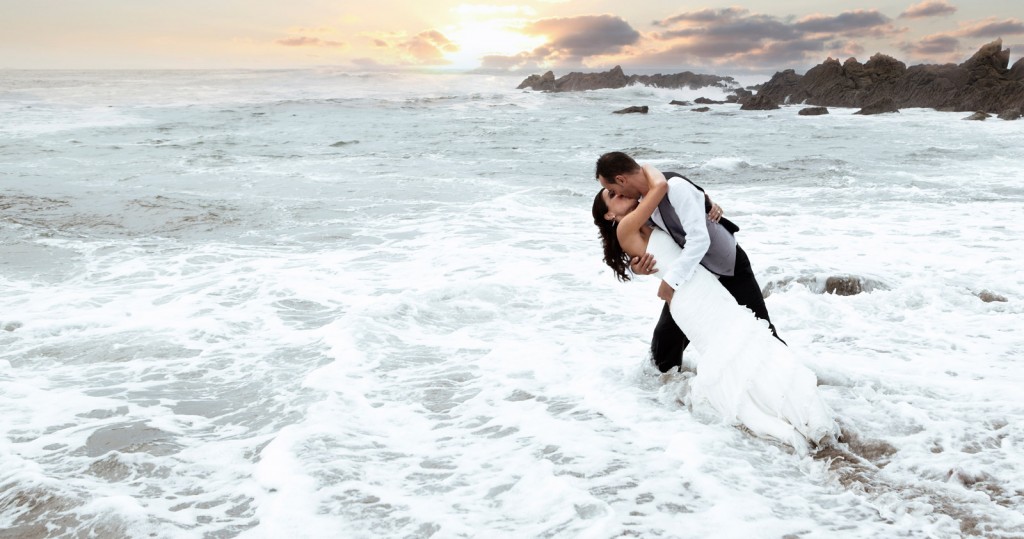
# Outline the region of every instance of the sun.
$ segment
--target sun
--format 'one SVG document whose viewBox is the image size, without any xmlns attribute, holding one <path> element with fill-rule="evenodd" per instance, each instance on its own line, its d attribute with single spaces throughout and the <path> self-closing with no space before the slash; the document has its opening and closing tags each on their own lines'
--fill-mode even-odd
<svg viewBox="0 0 1024 539">
<path fill-rule="evenodd" d="M 543 44 L 546 39 L 542 36 L 530 36 L 518 32 L 504 20 L 468 22 L 448 29 L 443 33 L 460 49 L 457 51 L 445 54 L 445 58 L 450 61 L 453 68 L 471 69 L 479 66 L 482 58 L 489 55 L 512 56 L 525 51 L 530 51 Z"/>
</svg>

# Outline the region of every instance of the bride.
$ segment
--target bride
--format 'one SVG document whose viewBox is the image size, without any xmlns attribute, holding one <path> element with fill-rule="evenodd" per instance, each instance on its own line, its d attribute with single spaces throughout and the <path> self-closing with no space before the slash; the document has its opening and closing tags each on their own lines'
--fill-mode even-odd
<svg viewBox="0 0 1024 539">
<path fill-rule="evenodd" d="M 693 276 L 675 288 L 668 307 L 673 319 L 699 353 L 696 376 L 692 379 L 690 397 L 693 403 L 707 402 L 729 423 L 741 423 L 757 435 L 770 437 L 791 445 L 799 454 L 805 454 L 810 446 L 818 446 L 835 440 L 839 430 L 832 413 L 819 394 L 815 374 L 795 359 L 789 348 L 774 337 L 766 322 L 756 318 L 750 310 L 738 304 L 710 271 L 698 264 Z M 605 261 L 622 281 L 630 279 L 626 271 L 630 257 L 651 253 L 661 266 L 666 266 L 683 252 L 669 234 L 649 224 L 649 220 L 669 189 L 665 176 L 652 166 L 643 166 L 642 171 L 648 183 L 648 193 L 640 201 L 602 189 L 594 199 L 593 215 L 602 237 Z M 664 279 L 662 271 L 653 274 Z"/>
</svg>

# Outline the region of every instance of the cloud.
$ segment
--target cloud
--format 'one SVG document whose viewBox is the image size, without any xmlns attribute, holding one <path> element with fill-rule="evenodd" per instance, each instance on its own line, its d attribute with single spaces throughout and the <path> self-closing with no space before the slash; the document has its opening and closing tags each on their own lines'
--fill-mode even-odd
<svg viewBox="0 0 1024 539">
<path fill-rule="evenodd" d="M 800 38 L 802 33 L 789 24 L 770 16 L 762 15 L 754 15 L 737 19 L 730 18 L 717 20 L 712 24 L 701 26 L 694 26 L 658 33 L 654 37 L 661 40 L 671 40 L 677 38 L 701 38 L 719 42 L 734 41 L 736 47 L 743 48 L 743 43 L 756 43 L 762 40 L 791 40 Z"/>
<path fill-rule="evenodd" d="M 899 44 L 900 50 L 921 56 L 939 57 L 942 61 L 955 61 L 957 57 L 956 53 L 960 51 L 961 39 L 981 38 L 988 39 L 1009 35 L 1024 35 L 1024 22 L 1016 19 L 1008 19 L 1000 20 L 993 17 L 982 20 L 963 22 L 958 29 L 952 31 L 930 35 L 915 43 L 904 42 Z"/>
<path fill-rule="evenodd" d="M 889 18 L 876 10 L 856 10 L 841 13 L 835 16 L 815 15 L 807 16 L 793 24 L 794 29 L 801 32 L 814 33 L 829 33 L 847 35 L 870 35 L 874 37 L 883 37 L 895 34 L 901 31 L 893 27 Z"/>
<path fill-rule="evenodd" d="M 275 43 L 279 45 L 291 47 L 344 47 L 346 43 L 329 40 L 324 40 L 317 37 L 301 36 L 285 38 L 275 40 Z"/>
<path fill-rule="evenodd" d="M 950 15 L 956 12 L 957 8 L 944 0 L 926 0 L 920 3 L 912 5 L 899 15 L 900 18 L 920 18 Z"/>
<path fill-rule="evenodd" d="M 520 31 L 526 35 L 545 36 L 548 40 L 547 44 L 536 52 L 561 58 L 578 59 L 585 57 L 620 52 L 624 46 L 633 44 L 640 40 L 641 35 L 621 18 L 610 15 L 588 15 L 575 17 L 542 19 L 528 24 Z"/>
<path fill-rule="evenodd" d="M 919 56 L 942 56 L 947 57 L 954 54 L 958 51 L 961 42 L 956 37 L 946 34 L 935 34 L 927 36 L 916 43 L 909 43 L 905 42 L 900 44 L 900 49 L 907 53 Z"/>
<path fill-rule="evenodd" d="M 738 7 L 729 7 L 731 8 L 717 9 L 707 8 L 700 10 L 691 12 L 687 12 L 664 19 L 660 21 L 654 21 L 652 24 L 659 27 L 670 27 L 682 22 L 719 22 L 731 20 L 745 15 L 750 12 L 747 9 Z"/>
<path fill-rule="evenodd" d="M 890 18 L 875 10 L 854 10 L 832 15 L 815 14 L 797 20 L 753 13 L 745 9 L 736 7 L 723 9 L 705 9 L 681 13 L 653 23 L 655 27 L 665 29 L 649 35 L 653 43 L 667 45 L 665 50 L 645 55 L 641 60 L 650 63 L 679 63 L 752 67 L 783 64 L 803 64 L 815 56 L 821 57 L 825 53 L 851 56 L 863 53 L 863 48 L 851 38 L 893 36 L 906 30 L 894 27 Z"/>
<path fill-rule="evenodd" d="M 437 30 L 429 30 L 420 33 L 398 45 L 399 47 L 414 63 L 426 65 L 436 65 L 450 63 L 444 57 L 445 52 L 457 52 L 460 48 Z"/>
<path fill-rule="evenodd" d="M 979 21 L 963 23 L 960 28 L 951 33 L 962 37 L 999 37 L 1003 35 L 1017 35 L 1024 34 L 1024 21 L 1013 19 L 998 20 L 992 17 Z"/>
</svg>

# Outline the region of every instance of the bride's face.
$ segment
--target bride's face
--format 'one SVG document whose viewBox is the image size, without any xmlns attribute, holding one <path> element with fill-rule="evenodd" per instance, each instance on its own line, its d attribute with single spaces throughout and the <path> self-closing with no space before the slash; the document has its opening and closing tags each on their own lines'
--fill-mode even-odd
<svg viewBox="0 0 1024 539">
<path fill-rule="evenodd" d="M 608 212 L 605 217 L 617 221 L 635 209 L 639 203 L 637 199 L 613 194 L 607 188 L 602 191 L 603 199 L 608 208 Z"/>
</svg>

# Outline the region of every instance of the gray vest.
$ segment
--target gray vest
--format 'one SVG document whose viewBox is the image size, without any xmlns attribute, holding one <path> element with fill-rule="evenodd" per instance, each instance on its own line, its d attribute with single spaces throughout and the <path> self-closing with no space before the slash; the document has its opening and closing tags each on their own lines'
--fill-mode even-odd
<svg viewBox="0 0 1024 539">
<path fill-rule="evenodd" d="M 710 240 L 710 246 L 700 264 L 713 273 L 723 276 L 734 276 L 736 253 L 736 241 L 733 235 L 722 224 L 705 219 Z M 686 242 L 686 233 L 682 226 L 677 213 L 666 195 L 659 205 L 660 214 L 669 234 L 680 247 L 684 247 Z"/>
</svg>

